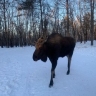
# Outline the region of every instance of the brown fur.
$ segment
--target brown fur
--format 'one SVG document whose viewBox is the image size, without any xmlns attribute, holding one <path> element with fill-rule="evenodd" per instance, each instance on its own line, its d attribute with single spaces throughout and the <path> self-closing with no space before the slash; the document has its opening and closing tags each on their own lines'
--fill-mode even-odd
<svg viewBox="0 0 96 96">
<path fill-rule="evenodd" d="M 52 34 L 48 36 L 47 40 L 43 38 L 39 38 L 35 46 L 36 48 L 33 54 L 33 59 L 34 61 L 43 60 L 41 61 L 45 62 L 47 61 L 47 57 L 48 57 L 52 65 L 51 72 L 51 76 L 50 80 L 49 87 L 53 86 L 53 78 L 55 78 L 55 69 L 57 65 L 57 60 L 58 62 L 59 57 L 63 57 L 67 56 L 68 58 L 68 67 L 67 74 L 68 76 L 70 72 L 70 68 L 71 60 L 75 46 L 76 43 L 74 38 L 70 37 L 63 37 L 61 34 L 57 33 L 52 33 Z"/>
<path fill-rule="evenodd" d="M 50 37 L 49 42 L 54 43 L 60 43 L 62 40 L 61 35 L 56 34 L 54 37 Z"/>
<path fill-rule="evenodd" d="M 43 44 L 45 40 L 43 39 L 45 38 L 39 38 L 36 43 L 35 45 L 36 49 L 40 49 L 38 48 L 42 47 Z"/>
<path fill-rule="evenodd" d="M 54 37 L 55 38 L 51 37 L 48 42 L 55 43 L 60 43 L 61 40 L 62 42 L 61 35 L 57 35 L 59 34 L 55 35 Z M 46 38 L 40 37 L 35 44 L 35 48 L 38 49 L 41 47 L 42 47 L 43 44 L 46 40 Z"/>
</svg>

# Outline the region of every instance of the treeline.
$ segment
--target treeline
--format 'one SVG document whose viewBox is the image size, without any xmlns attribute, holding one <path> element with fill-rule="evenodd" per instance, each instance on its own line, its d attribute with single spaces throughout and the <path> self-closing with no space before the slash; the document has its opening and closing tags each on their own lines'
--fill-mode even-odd
<svg viewBox="0 0 96 96">
<path fill-rule="evenodd" d="M 16 34 L 12 32 L 8 31 L 6 32 L 4 32 L 0 33 L 0 45 L 2 48 L 5 47 L 9 48 L 10 47 L 17 47 L 30 46 L 32 45 L 32 37 L 29 31 L 28 33 L 23 32 L 20 34 Z"/>
<path fill-rule="evenodd" d="M 30 46 L 34 46 L 34 41 L 36 41 L 42 34 L 39 32 L 32 34 L 32 32 L 28 31 L 30 32 L 25 32 L 22 30 L 21 30 L 17 32 L 12 32 L 9 30 L 5 32 L 1 32 L 0 35 L 0 45 L 2 48 L 5 47 L 9 48 L 10 47 L 17 47 Z M 75 27 L 77 26 L 73 27 L 73 29 L 72 33 L 70 33 L 68 34 L 65 29 L 65 31 L 59 31 L 58 33 L 62 34 L 64 36 L 70 36 L 74 37 L 77 41 L 82 43 L 83 41 L 86 42 L 91 40 L 90 32 L 91 31 L 87 29 L 87 33 L 85 30 L 85 27 L 83 27 L 82 30 L 83 30 L 81 35 L 80 31 L 81 29 L 76 30 L 78 29 Z M 94 40 L 96 40 L 96 27 L 95 25 L 93 36 L 94 36 Z M 53 29 L 51 33 L 48 32 L 47 35 L 52 33 L 53 32 L 57 33 L 55 32 L 58 32 Z M 62 30 L 62 25 L 61 28 Z"/>
<path fill-rule="evenodd" d="M 71 36 L 73 37 L 78 41 L 82 43 L 83 41 L 86 42 L 90 39 L 91 43 L 90 45 L 94 45 L 93 40 L 96 40 L 96 15 L 95 17 L 96 11 L 96 0 L 51 0 L 51 5 L 49 1 L 50 0 L 0 0 L 0 45 L 2 48 L 5 47 L 23 46 L 27 46 L 34 45 L 34 41 L 38 39 L 41 35 L 47 35 L 52 33 L 53 32 L 61 33 L 64 36 Z"/>
</svg>

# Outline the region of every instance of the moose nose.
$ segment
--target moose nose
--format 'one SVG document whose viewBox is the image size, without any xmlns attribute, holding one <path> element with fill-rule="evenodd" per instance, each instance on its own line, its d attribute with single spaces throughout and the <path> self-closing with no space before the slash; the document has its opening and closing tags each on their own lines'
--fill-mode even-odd
<svg viewBox="0 0 96 96">
<path fill-rule="evenodd" d="M 35 55 L 33 55 L 33 60 L 36 61 L 37 61 L 38 57 Z"/>
</svg>

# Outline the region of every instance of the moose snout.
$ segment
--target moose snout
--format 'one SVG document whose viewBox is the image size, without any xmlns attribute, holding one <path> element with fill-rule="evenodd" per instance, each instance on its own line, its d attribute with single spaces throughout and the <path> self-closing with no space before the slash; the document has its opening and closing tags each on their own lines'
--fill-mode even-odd
<svg viewBox="0 0 96 96">
<path fill-rule="evenodd" d="M 33 60 L 36 61 L 38 60 L 38 56 L 34 54 L 33 55 Z"/>
</svg>

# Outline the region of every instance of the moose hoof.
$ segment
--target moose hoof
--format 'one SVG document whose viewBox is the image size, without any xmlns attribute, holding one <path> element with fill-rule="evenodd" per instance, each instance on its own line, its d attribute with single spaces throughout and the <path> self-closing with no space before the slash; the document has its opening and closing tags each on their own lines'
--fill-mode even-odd
<svg viewBox="0 0 96 96">
<path fill-rule="evenodd" d="M 50 82 L 49 87 L 51 88 L 53 86 L 53 82 L 54 81 Z"/>
<path fill-rule="evenodd" d="M 67 75 L 69 75 L 70 71 L 67 71 Z"/>
</svg>

